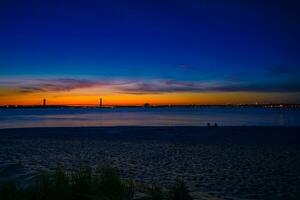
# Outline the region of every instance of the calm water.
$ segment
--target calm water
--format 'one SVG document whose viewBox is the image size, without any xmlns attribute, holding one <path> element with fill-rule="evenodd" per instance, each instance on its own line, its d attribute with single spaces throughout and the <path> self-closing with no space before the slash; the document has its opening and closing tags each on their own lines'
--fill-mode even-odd
<svg viewBox="0 0 300 200">
<path fill-rule="evenodd" d="M 281 109 L 259 108 L 208 108 L 124 108 L 105 109 L 87 108 L 76 108 L 24 109 L 0 109 L 0 128 L 31 127 L 54 127 L 77 126 L 120 126 L 129 125 L 152 126 L 166 126 L 170 125 L 183 126 L 191 125 L 192 126 L 206 126 L 207 123 L 217 123 L 222 126 L 281 126 L 300 126 L 300 109 Z"/>
</svg>

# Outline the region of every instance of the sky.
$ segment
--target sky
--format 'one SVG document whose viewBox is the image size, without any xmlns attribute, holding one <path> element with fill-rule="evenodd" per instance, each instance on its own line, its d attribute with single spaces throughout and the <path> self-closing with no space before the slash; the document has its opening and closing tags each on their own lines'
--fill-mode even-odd
<svg viewBox="0 0 300 200">
<path fill-rule="evenodd" d="M 277 1 L 269 1 L 245 0 L 241 1 L 223 0 L 177 0 L 170 1 L 142 0 L 130 1 L 100 0 L 94 1 L 88 0 L 62 1 L 54 0 L 24 1 L 2 0 L 0 6 L 0 105 L 41 105 L 44 97 L 49 104 L 82 105 L 97 105 L 101 96 L 105 105 L 142 105 L 147 102 L 154 105 L 169 104 L 225 104 L 262 103 L 300 103 L 300 3 L 291 0 Z"/>
</svg>

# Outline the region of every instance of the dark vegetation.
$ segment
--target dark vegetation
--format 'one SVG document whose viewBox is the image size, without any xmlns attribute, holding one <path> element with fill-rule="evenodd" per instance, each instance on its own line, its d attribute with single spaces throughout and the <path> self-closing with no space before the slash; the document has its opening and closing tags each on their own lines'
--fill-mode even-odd
<svg viewBox="0 0 300 200">
<path fill-rule="evenodd" d="M 60 168 L 51 173 L 44 173 L 38 176 L 33 184 L 25 188 L 17 187 L 14 182 L 5 182 L 0 185 L 0 199 L 3 200 L 129 200 L 133 199 L 156 200 L 191 200 L 191 198 L 186 187 L 182 181 L 178 181 L 168 190 L 156 186 L 148 187 L 144 185 L 141 189 L 140 185 L 131 180 L 121 180 L 116 171 L 116 170 L 109 166 L 106 166 L 94 172 L 89 168 L 81 168 L 73 172 L 68 173 L 64 170 Z M 142 194 L 139 197 L 136 193 Z"/>
</svg>

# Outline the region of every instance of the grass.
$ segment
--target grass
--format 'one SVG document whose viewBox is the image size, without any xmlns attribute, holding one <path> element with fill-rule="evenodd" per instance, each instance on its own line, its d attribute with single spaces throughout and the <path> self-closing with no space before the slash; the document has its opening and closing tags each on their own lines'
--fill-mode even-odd
<svg viewBox="0 0 300 200">
<path fill-rule="evenodd" d="M 38 176 L 33 184 L 25 188 L 19 188 L 12 182 L 2 183 L 0 187 L 0 199 L 3 200 L 130 200 L 134 199 L 136 184 L 131 180 L 127 181 L 121 180 L 116 170 L 109 166 L 105 166 L 93 173 L 90 168 L 81 168 L 73 172 L 68 173 L 61 168 L 52 173 L 44 173 Z M 163 191 L 159 186 L 153 186 L 147 190 L 143 199 L 156 200 L 192 200 L 185 185 L 182 181 L 177 181 L 175 185 L 168 191 Z"/>
</svg>

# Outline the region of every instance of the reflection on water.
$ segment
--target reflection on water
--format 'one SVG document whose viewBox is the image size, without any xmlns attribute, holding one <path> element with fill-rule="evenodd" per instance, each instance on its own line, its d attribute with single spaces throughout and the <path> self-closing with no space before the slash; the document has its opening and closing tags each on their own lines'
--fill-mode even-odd
<svg viewBox="0 0 300 200">
<path fill-rule="evenodd" d="M 300 110 L 292 109 L 277 109 L 255 108 L 211 108 L 122 108 L 108 109 L 86 108 L 68 108 L 14 109 L 4 109 L 0 110 L 0 128 L 29 127 L 53 127 L 76 126 L 126 126 L 130 125 L 145 126 L 204 126 L 208 123 L 217 123 L 222 126 L 295 126 L 300 126 Z"/>
</svg>

